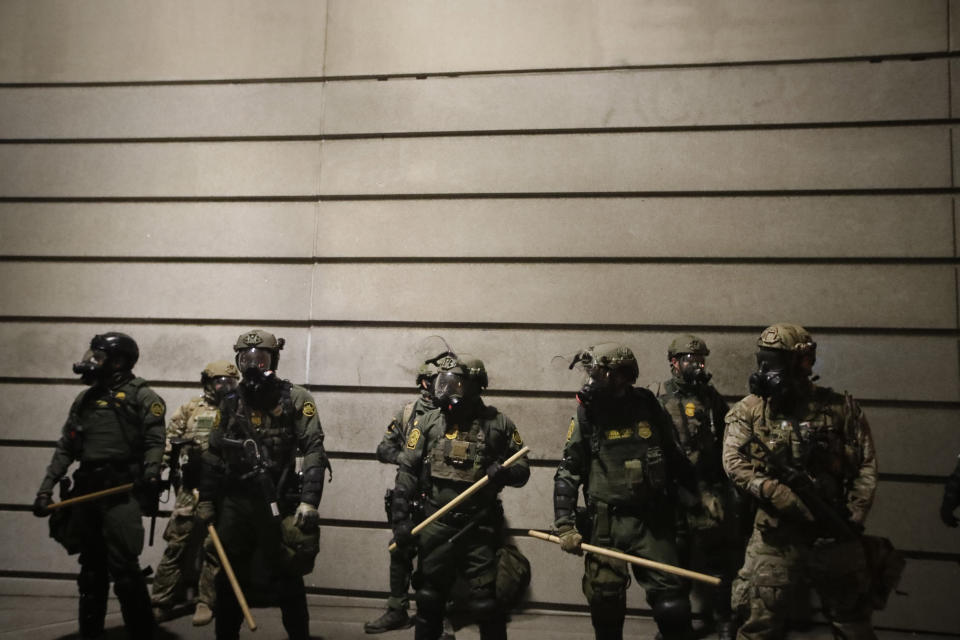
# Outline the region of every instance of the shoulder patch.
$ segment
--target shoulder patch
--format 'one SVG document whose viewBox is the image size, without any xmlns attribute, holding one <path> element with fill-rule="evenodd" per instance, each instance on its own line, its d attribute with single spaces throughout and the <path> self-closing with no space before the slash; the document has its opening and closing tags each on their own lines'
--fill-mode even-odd
<svg viewBox="0 0 960 640">
<path fill-rule="evenodd" d="M 684 407 L 684 412 L 687 417 L 694 417 L 696 410 L 695 404 L 692 402 L 687 402 Z"/>
<path fill-rule="evenodd" d="M 212 428 L 218 428 L 221 422 L 221 410 L 217 409 L 214 416 L 213 421 Z"/>
<path fill-rule="evenodd" d="M 637 434 L 640 438 L 645 439 L 649 439 L 652 435 L 652 431 L 648 422 L 642 421 L 637 424 Z"/>
<path fill-rule="evenodd" d="M 514 429 L 512 436 L 513 442 L 518 446 L 523 446 L 523 442 L 522 438 L 517 429 Z"/>
<path fill-rule="evenodd" d="M 125 392 L 121 391 L 118 391 L 114 396 L 116 400 L 123 400 L 127 397 L 126 396 Z"/>
<path fill-rule="evenodd" d="M 313 402 L 308 401 L 304 403 L 302 412 L 304 416 L 309 417 L 313 417 L 316 413 L 316 408 Z"/>
<path fill-rule="evenodd" d="M 163 415 L 165 410 L 164 405 L 160 402 L 153 402 L 151 405 L 149 410 L 152 415 L 159 417 Z"/>
<path fill-rule="evenodd" d="M 411 449 L 415 448 L 421 436 L 421 431 L 415 427 L 410 433 L 407 440 L 406 444 L 406 448 Z"/>
<path fill-rule="evenodd" d="M 575 429 L 575 420 L 576 419 L 572 418 L 571 419 L 566 438 L 567 442 L 571 439 Z"/>
</svg>

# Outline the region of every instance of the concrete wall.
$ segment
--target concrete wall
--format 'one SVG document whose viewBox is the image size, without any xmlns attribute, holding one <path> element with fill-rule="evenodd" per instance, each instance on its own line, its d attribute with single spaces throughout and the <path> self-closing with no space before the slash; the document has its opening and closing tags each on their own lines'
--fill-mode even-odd
<svg viewBox="0 0 960 640">
<path fill-rule="evenodd" d="M 732 399 L 744 394 L 756 335 L 765 324 L 786 319 L 804 324 L 816 334 L 822 381 L 860 397 L 875 429 L 883 475 L 869 531 L 890 536 L 910 557 L 902 591 L 876 619 L 884 627 L 959 633 L 960 538 L 937 520 L 942 481 L 960 448 L 960 391 L 954 126 L 960 6 L 955 2 L 734 0 L 402 2 L 364 0 L 191 2 L 11 0 L 0 4 L 0 316 L 8 365 L 0 384 L 0 577 L 65 579 L 77 569 L 27 511 L 72 396 L 79 391 L 68 370 L 95 331 L 129 331 L 141 344 L 140 374 L 152 381 L 173 408 L 191 397 L 204 362 L 226 356 L 237 334 L 256 325 L 288 338 L 280 372 L 316 394 L 337 474 L 320 508 L 326 523 L 320 563 L 308 583 L 323 593 L 378 596 L 388 587 L 381 496 L 393 473 L 371 456 L 390 414 L 410 396 L 418 349 L 434 333 L 487 361 L 492 401 L 515 419 L 537 462 L 529 486 L 504 495 L 512 527 L 548 527 L 552 476 L 569 418 L 576 379 L 553 357 L 608 338 L 633 346 L 646 384 L 666 378 L 665 348 L 675 332 L 696 331 L 710 343 L 716 383 Z M 580 605 L 579 565 L 541 542 L 522 541 L 534 564 L 533 602 Z M 641 591 L 632 589 L 630 606 L 645 608 Z"/>
</svg>

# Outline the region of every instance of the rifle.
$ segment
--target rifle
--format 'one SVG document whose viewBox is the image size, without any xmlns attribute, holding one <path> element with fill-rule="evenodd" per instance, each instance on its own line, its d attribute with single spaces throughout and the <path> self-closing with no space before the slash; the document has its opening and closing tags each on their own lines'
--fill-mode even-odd
<svg viewBox="0 0 960 640">
<path fill-rule="evenodd" d="M 775 454 L 754 432 L 744 446 L 743 452 L 750 444 L 756 444 L 765 457 L 764 461 L 771 475 L 791 489 L 814 516 L 815 522 L 833 538 L 840 540 L 853 540 L 861 538 L 861 534 L 836 508 L 821 497 L 813 480 L 806 472 L 793 466 L 781 455 Z M 752 457 L 751 453 L 745 452 Z"/>
<path fill-rule="evenodd" d="M 181 467 L 181 451 L 184 446 L 197 443 L 192 439 L 186 438 L 172 438 L 168 440 L 171 446 L 169 457 L 167 480 L 161 480 L 158 490 L 158 502 L 168 503 L 170 496 L 170 489 L 173 488 L 174 499 L 183 483 L 183 475 Z M 157 514 L 151 516 L 150 523 L 148 545 L 152 547 L 154 543 Z M 165 492 L 167 496 L 165 500 L 160 498 Z"/>
</svg>

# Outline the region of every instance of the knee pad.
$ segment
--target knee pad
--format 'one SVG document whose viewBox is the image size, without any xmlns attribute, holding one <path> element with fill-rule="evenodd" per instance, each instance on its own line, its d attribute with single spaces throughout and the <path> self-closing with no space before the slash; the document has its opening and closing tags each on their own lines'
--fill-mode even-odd
<svg viewBox="0 0 960 640">
<path fill-rule="evenodd" d="M 419 587 L 415 593 L 415 599 L 417 603 L 417 608 L 418 614 L 422 616 L 433 615 L 442 615 L 445 605 L 445 596 L 437 589 L 429 584 L 424 584 Z"/>
<path fill-rule="evenodd" d="M 653 616 L 664 636 L 686 632 L 690 630 L 691 610 L 689 599 L 685 597 L 667 596 L 659 599 L 652 604 Z"/>
<path fill-rule="evenodd" d="M 105 597 L 109 588 L 109 579 L 108 574 L 105 568 L 99 569 L 95 569 L 81 568 L 77 581 L 78 589 L 81 595 L 93 595 L 102 593 Z"/>
<path fill-rule="evenodd" d="M 493 585 L 471 590 L 471 598 L 468 607 L 479 619 L 484 619 L 496 617 L 499 608 L 496 600 Z"/>
</svg>

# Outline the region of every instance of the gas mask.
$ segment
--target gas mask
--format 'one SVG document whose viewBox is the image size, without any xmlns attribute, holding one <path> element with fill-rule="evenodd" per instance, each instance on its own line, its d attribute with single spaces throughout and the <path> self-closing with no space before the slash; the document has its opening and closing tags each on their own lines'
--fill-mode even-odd
<svg viewBox="0 0 960 640">
<path fill-rule="evenodd" d="M 104 351 L 88 349 L 85 353 L 80 361 L 73 364 L 73 372 L 81 377 L 82 383 L 92 386 L 104 380 L 108 377 L 109 373 L 107 369 L 107 355 Z"/>
<path fill-rule="evenodd" d="M 614 375 L 612 370 L 607 367 L 601 366 L 592 366 L 586 369 L 586 378 L 580 390 L 576 393 L 576 397 L 579 403 L 587 406 L 592 403 L 611 399 L 616 396 L 614 383 L 613 379 Z"/>
<path fill-rule="evenodd" d="M 778 350 L 760 348 L 757 353 L 758 370 L 752 373 L 749 379 L 750 393 L 775 402 L 784 402 L 790 397 L 793 390 L 792 359 L 792 354 Z"/>
<path fill-rule="evenodd" d="M 238 386 L 242 391 L 245 398 L 254 408 L 263 411 L 270 411 L 280 402 L 281 388 L 280 380 L 274 370 L 274 355 L 271 350 L 253 347 L 238 352 L 236 359 L 237 365 L 241 372 L 242 379 Z"/>
<path fill-rule="evenodd" d="M 705 361 L 704 356 L 690 353 L 685 354 L 679 354 L 675 357 L 676 363 L 674 367 L 675 376 L 684 384 L 694 386 L 706 385 L 713 376 L 705 368 Z"/>
<path fill-rule="evenodd" d="M 236 389 L 238 385 L 237 379 L 231 376 L 216 376 L 207 379 L 204 385 L 204 394 L 211 403 L 215 405 L 219 405 L 223 398 Z"/>
<path fill-rule="evenodd" d="M 434 382 L 433 395 L 437 406 L 445 413 L 452 416 L 458 416 L 472 405 L 473 395 L 470 391 L 468 383 L 464 379 L 464 375 L 445 371 L 438 374 Z"/>
</svg>

